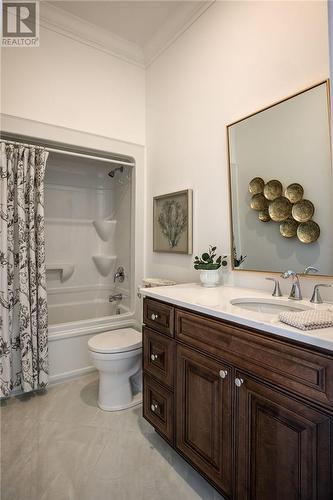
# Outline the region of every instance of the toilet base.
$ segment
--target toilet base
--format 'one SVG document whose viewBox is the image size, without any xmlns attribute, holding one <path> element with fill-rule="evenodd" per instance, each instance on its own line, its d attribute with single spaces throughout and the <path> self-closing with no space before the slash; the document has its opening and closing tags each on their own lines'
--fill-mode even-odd
<svg viewBox="0 0 333 500">
<path fill-rule="evenodd" d="M 127 409 L 136 406 L 140 405 L 142 402 L 142 393 L 140 393 L 134 396 L 132 400 L 128 403 L 121 405 L 108 406 L 103 404 L 98 401 L 98 405 L 101 410 L 106 411 L 112 412 L 115 411 L 119 411 Z"/>
</svg>

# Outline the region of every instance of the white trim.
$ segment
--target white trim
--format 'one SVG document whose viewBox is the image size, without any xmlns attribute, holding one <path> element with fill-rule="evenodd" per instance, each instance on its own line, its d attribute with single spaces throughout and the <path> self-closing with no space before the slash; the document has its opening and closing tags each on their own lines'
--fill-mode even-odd
<svg viewBox="0 0 333 500">
<path fill-rule="evenodd" d="M 66 381 L 70 379 L 78 378 L 78 377 L 97 371 L 95 367 L 93 365 L 81 368 L 65 372 L 55 375 L 49 377 L 49 381 L 48 385 L 49 387 Z"/>
<path fill-rule="evenodd" d="M 144 57 L 142 49 L 136 44 L 122 38 L 112 33 L 62 9 L 46 2 L 41 2 L 40 17 L 40 25 L 45 28 L 101 51 L 105 52 L 113 56 L 140 67 L 144 67 Z"/>
<path fill-rule="evenodd" d="M 217 0 L 203 0 L 196 2 L 193 6 L 193 2 L 184 2 L 180 4 L 176 12 L 171 16 L 167 20 L 161 28 L 156 33 L 151 40 L 146 43 L 144 47 L 145 65 L 146 68 L 156 59 L 169 47 Z"/>
<path fill-rule="evenodd" d="M 162 26 L 152 38 L 142 47 L 135 43 L 129 41 L 101 27 L 87 21 L 71 13 L 45 1 L 41 2 L 40 19 L 40 25 L 44 28 L 64 36 L 72 39 L 140 67 L 146 68 L 184 33 L 216 0 L 200 0 L 194 3 L 192 2 L 183 2 L 179 4 L 177 9 L 170 15 Z"/>
</svg>

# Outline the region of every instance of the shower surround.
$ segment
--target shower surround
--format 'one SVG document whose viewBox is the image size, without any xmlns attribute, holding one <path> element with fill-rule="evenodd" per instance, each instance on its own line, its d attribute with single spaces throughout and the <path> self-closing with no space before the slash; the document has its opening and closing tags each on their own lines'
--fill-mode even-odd
<svg viewBox="0 0 333 500">
<path fill-rule="evenodd" d="M 110 176 L 110 164 L 91 159 L 73 158 L 58 154 L 50 156 L 46 177 L 45 197 L 46 201 L 46 260 L 50 342 L 63 339 L 67 342 L 73 338 L 81 337 L 80 349 L 87 363 L 86 344 L 90 336 L 99 331 L 104 331 L 129 320 L 132 326 L 133 321 L 129 319 L 134 306 L 131 298 L 132 266 L 132 173 L 133 167 L 125 166 L 117 170 Z M 125 279 L 121 284 L 114 276 L 119 265 L 125 268 Z M 115 294 L 121 294 L 122 299 L 114 302 L 109 302 L 109 297 Z M 78 369 L 71 364 L 71 372 Z M 90 370 L 90 363 L 84 370 Z"/>
<path fill-rule="evenodd" d="M 0 114 L 3 134 L 10 138 L 20 137 L 26 142 L 37 142 L 48 147 L 66 149 L 66 155 L 50 151 L 46 171 L 45 188 L 47 289 L 48 295 L 50 322 L 48 331 L 49 365 L 49 382 L 53 383 L 83 374 L 93 370 L 88 354 L 87 343 L 92 334 L 123 327 L 139 326 L 141 319 L 141 304 L 136 295 L 136 288 L 141 285 L 144 273 L 144 251 L 143 247 L 145 192 L 145 155 L 143 146 L 85 132 L 8 115 Z M 109 163 L 96 160 L 95 155 L 132 163 L 131 178 L 124 202 L 130 200 L 130 211 L 125 213 L 120 206 L 120 198 L 111 199 L 111 193 L 118 176 L 118 171 L 113 180 L 108 174 L 115 166 Z M 118 257 L 113 266 L 114 271 L 123 262 L 127 276 L 123 284 L 113 283 L 113 269 L 107 278 L 99 274 L 92 257 L 110 255 Z M 104 241 L 103 234 L 98 234 L 97 222 L 105 221 L 113 218 L 117 221 L 113 236 L 118 239 L 113 250 L 112 243 Z M 107 302 L 114 289 L 119 294 L 123 289 L 125 297 L 120 303 Z M 88 159 L 71 156 L 75 151 L 94 156 Z M 130 229 L 125 230 L 126 238 L 122 237 L 122 224 L 130 224 Z M 110 208 L 115 207 L 116 211 L 114 217 Z M 99 187 L 105 188 L 104 197 Z M 119 193 L 124 187 L 120 185 Z"/>
</svg>

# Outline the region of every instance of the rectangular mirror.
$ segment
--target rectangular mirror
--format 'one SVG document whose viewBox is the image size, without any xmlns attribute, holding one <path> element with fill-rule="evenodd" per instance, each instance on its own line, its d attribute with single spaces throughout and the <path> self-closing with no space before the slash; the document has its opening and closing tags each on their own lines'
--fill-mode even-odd
<svg viewBox="0 0 333 500">
<path fill-rule="evenodd" d="M 241 270 L 280 272 L 288 268 L 300 273 L 309 265 L 317 267 L 321 275 L 333 275 L 333 195 L 330 130 L 329 82 L 325 81 L 234 123 L 227 127 L 229 155 L 229 178 L 231 209 L 233 269 Z"/>
</svg>

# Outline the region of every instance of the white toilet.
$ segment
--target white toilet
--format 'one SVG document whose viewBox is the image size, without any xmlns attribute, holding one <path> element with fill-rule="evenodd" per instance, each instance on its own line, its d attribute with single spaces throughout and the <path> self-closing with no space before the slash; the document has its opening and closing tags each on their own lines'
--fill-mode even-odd
<svg viewBox="0 0 333 500">
<path fill-rule="evenodd" d="M 99 372 L 99 388 L 98 405 L 102 410 L 111 411 L 120 410 L 134 406 L 142 402 L 140 397 L 133 397 L 133 392 L 130 377 L 139 372 L 141 368 L 142 340 L 142 334 L 132 328 L 126 328 L 106 332 L 93 336 L 88 342 L 88 347 L 92 362 Z"/>
</svg>

